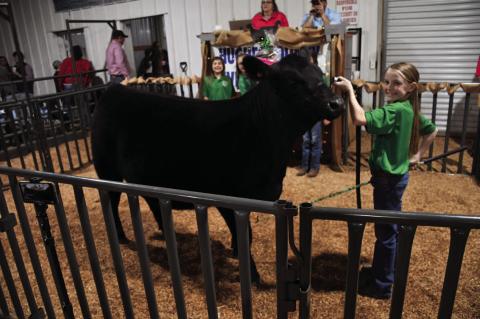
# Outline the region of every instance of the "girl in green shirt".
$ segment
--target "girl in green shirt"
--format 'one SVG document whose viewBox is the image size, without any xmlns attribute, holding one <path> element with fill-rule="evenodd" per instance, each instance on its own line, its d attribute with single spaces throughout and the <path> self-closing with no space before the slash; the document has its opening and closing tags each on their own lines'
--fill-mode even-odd
<svg viewBox="0 0 480 319">
<path fill-rule="evenodd" d="M 246 73 L 245 69 L 243 65 L 243 60 L 245 56 L 245 53 L 241 52 L 237 55 L 236 65 L 237 71 L 237 86 L 240 92 L 240 95 L 243 95 L 250 90 L 253 85 L 252 81 L 249 79 Z"/>
<path fill-rule="evenodd" d="M 214 57 L 203 81 L 202 91 L 204 99 L 209 100 L 222 100 L 229 99 L 233 96 L 234 92 L 233 86 L 232 82 L 229 77 L 225 76 L 225 63 L 221 57 Z"/>
<path fill-rule="evenodd" d="M 407 63 L 396 63 L 388 68 L 384 78 L 385 84 L 383 88 L 388 103 L 383 107 L 365 113 L 357 100 L 351 82 L 341 76 L 334 84 L 348 93 L 352 120 L 355 125 L 365 125 L 367 132 L 375 135 L 375 142 L 369 159 L 369 163 L 372 174 L 371 182 L 374 189 L 373 196 L 375 209 L 401 211 L 402 197 L 408 183 L 408 176 L 409 165 L 419 163 L 422 154 L 426 151 L 436 136 L 437 128 L 432 122 L 421 115 L 417 87 L 419 80 L 419 74 L 415 66 Z M 379 299 L 388 299 L 391 295 L 391 288 L 394 281 L 394 265 L 397 246 L 398 224 L 375 224 L 375 233 L 376 239 L 372 267 L 363 267 L 360 272 L 358 290 L 360 294 Z"/>
</svg>

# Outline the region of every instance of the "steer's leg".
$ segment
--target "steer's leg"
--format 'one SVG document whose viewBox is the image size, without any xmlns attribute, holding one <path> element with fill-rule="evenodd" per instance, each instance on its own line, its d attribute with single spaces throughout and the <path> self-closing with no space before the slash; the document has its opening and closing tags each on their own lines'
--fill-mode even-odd
<svg viewBox="0 0 480 319">
<path fill-rule="evenodd" d="M 151 210 L 158 225 L 159 229 L 163 234 L 163 225 L 161 215 L 161 210 L 159 202 L 159 200 L 155 198 L 149 197 L 145 197 L 145 199 Z"/>
<path fill-rule="evenodd" d="M 112 213 L 115 223 L 115 227 L 116 225 L 118 239 L 120 244 L 127 244 L 129 243 L 128 239 L 125 234 L 119 217 L 119 213 L 118 209 L 121 193 L 119 192 L 109 192 Z"/>
<path fill-rule="evenodd" d="M 237 230 L 234 212 L 232 209 L 223 208 L 221 207 L 216 207 L 219 211 L 224 219 L 232 235 L 231 242 L 232 255 L 236 258 L 238 257 L 237 234 Z M 250 258 L 251 278 L 252 282 L 256 283 L 260 283 L 260 276 L 257 269 L 256 265 L 250 250 Z M 249 236 L 249 243 L 250 249 L 252 244 L 252 230 L 250 222 L 248 222 Z"/>
<path fill-rule="evenodd" d="M 231 235 L 231 245 L 232 253 L 233 257 L 237 258 L 238 257 L 237 236 L 237 231 L 234 212 L 232 209 L 222 208 L 223 207 L 219 207 L 217 208 L 224 219 L 230 231 Z M 249 242 L 251 243 L 251 231 L 250 234 Z"/>
</svg>

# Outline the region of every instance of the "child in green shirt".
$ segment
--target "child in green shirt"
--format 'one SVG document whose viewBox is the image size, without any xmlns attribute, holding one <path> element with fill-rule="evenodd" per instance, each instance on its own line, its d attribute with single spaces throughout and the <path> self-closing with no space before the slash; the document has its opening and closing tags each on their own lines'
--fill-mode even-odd
<svg viewBox="0 0 480 319">
<path fill-rule="evenodd" d="M 365 112 L 356 99 L 351 82 L 341 76 L 334 84 L 348 93 L 352 120 L 355 125 L 365 125 L 367 132 L 375 135 L 375 142 L 369 160 L 372 177 L 371 181 L 374 188 L 373 196 L 375 209 L 401 211 L 402 197 L 408 183 L 409 173 L 409 165 L 420 162 L 421 154 L 425 152 L 433 141 L 437 133 L 437 128 L 432 122 L 421 115 L 417 87 L 419 80 L 419 74 L 415 66 L 407 63 L 397 63 L 390 66 L 385 73 L 385 96 L 388 102 L 384 107 Z M 359 293 L 368 296 L 379 299 L 388 299 L 391 295 L 391 288 L 394 281 L 394 266 L 397 247 L 398 225 L 394 224 L 375 224 L 375 233 L 376 239 L 372 267 L 365 267 L 361 269 L 359 279 Z"/>
<path fill-rule="evenodd" d="M 253 85 L 252 81 L 249 79 L 246 73 L 245 69 L 243 65 L 243 60 L 245 56 L 245 53 L 241 52 L 237 55 L 236 65 L 237 71 L 237 86 L 240 92 L 240 95 L 243 95 L 250 90 Z"/>
<path fill-rule="evenodd" d="M 204 79 L 202 89 L 204 99 L 209 100 L 222 100 L 229 99 L 233 96 L 234 92 L 233 86 L 232 82 L 229 77 L 225 76 L 225 63 L 221 57 L 214 57 L 210 66 L 207 71 L 207 75 Z"/>
</svg>

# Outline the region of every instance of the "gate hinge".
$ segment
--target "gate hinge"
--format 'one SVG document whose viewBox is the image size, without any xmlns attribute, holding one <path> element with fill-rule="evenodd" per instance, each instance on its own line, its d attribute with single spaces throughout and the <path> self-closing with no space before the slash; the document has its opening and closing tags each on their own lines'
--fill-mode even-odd
<svg viewBox="0 0 480 319">
<path fill-rule="evenodd" d="M 309 300 L 309 296 L 311 292 L 311 288 L 310 284 L 306 289 L 302 289 L 298 275 L 299 267 L 297 264 L 290 264 L 289 262 L 286 275 L 287 295 L 287 301 L 286 299 L 287 307 L 287 311 L 292 312 L 296 311 L 296 302 L 300 300 Z"/>
<path fill-rule="evenodd" d="M 0 232 L 7 232 L 7 231 L 12 229 L 17 223 L 15 215 L 11 213 L 9 213 L 9 214 L 2 218 L 0 218 Z"/>
</svg>

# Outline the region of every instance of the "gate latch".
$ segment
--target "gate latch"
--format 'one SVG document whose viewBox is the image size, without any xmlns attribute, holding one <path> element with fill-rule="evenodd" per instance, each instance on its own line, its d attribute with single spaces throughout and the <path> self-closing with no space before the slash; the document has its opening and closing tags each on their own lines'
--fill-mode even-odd
<svg viewBox="0 0 480 319">
<path fill-rule="evenodd" d="M 57 195 L 55 189 L 55 185 L 50 182 L 41 182 L 40 179 L 32 178 L 30 182 L 24 181 L 20 181 L 19 184 L 23 198 L 24 202 L 44 205 L 57 203 Z"/>
</svg>

